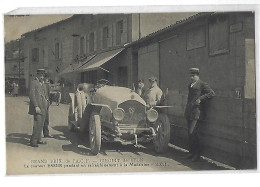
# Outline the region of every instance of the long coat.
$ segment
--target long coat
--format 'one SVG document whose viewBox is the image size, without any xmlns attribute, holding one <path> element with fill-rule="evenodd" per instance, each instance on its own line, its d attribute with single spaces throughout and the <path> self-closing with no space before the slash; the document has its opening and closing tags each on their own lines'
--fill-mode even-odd
<svg viewBox="0 0 260 187">
<path fill-rule="evenodd" d="M 189 84 L 188 89 L 189 90 L 187 102 L 185 111 L 185 115 L 186 119 L 193 120 L 198 120 L 200 117 L 200 112 L 203 106 L 203 103 L 207 100 L 211 98 L 215 95 L 214 91 L 212 90 L 208 84 L 200 80 L 198 80 L 192 87 L 191 85 L 193 84 Z M 194 102 L 198 99 L 200 99 L 201 103 L 199 105 Z"/>
<path fill-rule="evenodd" d="M 40 83 L 40 82 L 36 77 L 32 82 L 30 90 L 29 98 L 30 100 L 29 106 L 29 110 L 28 114 L 34 115 L 36 114 L 35 107 L 39 107 L 41 109 L 41 113 L 42 115 L 46 115 L 48 110 L 49 102 L 48 89 L 47 91 L 46 86 L 44 83 Z"/>
</svg>

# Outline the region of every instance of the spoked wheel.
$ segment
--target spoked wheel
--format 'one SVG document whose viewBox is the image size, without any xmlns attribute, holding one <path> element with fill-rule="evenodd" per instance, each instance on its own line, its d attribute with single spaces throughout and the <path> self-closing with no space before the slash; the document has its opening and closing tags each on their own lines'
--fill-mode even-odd
<svg viewBox="0 0 260 187">
<path fill-rule="evenodd" d="M 75 131 L 75 125 L 71 122 L 73 119 L 73 115 L 74 115 L 72 111 L 72 107 L 71 105 L 69 109 L 68 124 L 68 130 L 72 132 Z"/>
<path fill-rule="evenodd" d="M 92 154 L 97 155 L 99 153 L 101 145 L 101 123 L 99 114 L 96 113 L 92 113 L 90 119 L 89 130 L 90 146 Z"/>
<path fill-rule="evenodd" d="M 155 124 L 155 127 L 156 135 L 153 142 L 154 142 L 154 148 L 157 153 L 162 153 L 166 152 L 168 148 L 168 144 L 170 140 L 170 123 L 168 118 L 166 114 L 159 114 L 158 118 Z"/>
</svg>

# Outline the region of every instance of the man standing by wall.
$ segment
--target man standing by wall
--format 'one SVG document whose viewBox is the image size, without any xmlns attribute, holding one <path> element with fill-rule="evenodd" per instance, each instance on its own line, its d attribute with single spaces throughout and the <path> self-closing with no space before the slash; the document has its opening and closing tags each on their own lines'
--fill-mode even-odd
<svg viewBox="0 0 260 187">
<path fill-rule="evenodd" d="M 43 127 L 47 112 L 49 103 L 48 95 L 45 88 L 44 82 L 45 70 L 43 69 L 38 69 L 36 78 L 32 81 L 30 89 L 30 93 L 29 97 L 30 101 L 29 107 L 29 111 L 28 113 L 34 116 L 34 120 L 32 136 L 31 135 L 30 145 L 33 147 L 38 147 L 38 144 L 46 144 L 46 142 L 41 141 L 41 138 Z"/>
<path fill-rule="evenodd" d="M 199 124 L 198 121 L 200 117 L 201 107 L 201 103 L 202 103 L 208 99 L 212 98 L 215 94 L 213 90 L 210 88 L 208 84 L 200 80 L 199 75 L 199 69 L 197 68 L 190 68 L 189 70 L 191 82 L 188 87 L 189 92 L 185 111 L 185 116 L 187 121 L 188 129 L 188 138 L 189 138 L 188 142 L 189 154 L 186 158 L 191 158 L 193 162 L 199 160 L 200 156 L 200 146 L 199 141 L 198 128 Z"/>
</svg>

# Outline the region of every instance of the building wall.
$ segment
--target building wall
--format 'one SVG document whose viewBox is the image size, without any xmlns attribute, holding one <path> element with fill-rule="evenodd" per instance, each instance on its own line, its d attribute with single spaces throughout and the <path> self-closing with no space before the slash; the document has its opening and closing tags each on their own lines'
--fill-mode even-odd
<svg viewBox="0 0 260 187">
<path fill-rule="evenodd" d="M 188 92 L 189 78 L 188 69 L 192 67 L 198 67 L 200 70 L 200 78 L 211 86 L 216 93 L 216 97 L 207 102 L 203 111 L 204 120 L 200 122 L 200 138 L 202 146 L 202 154 L 208 157 L 226 164 L 239 168 L 256 168 L 256 147 L 255 130 L 256 124 L 254 114 L 255 95 L 253 91 L 255 82 L 254 75 L 252 75 L 254 54 L 253 56 L 254 46 L 252 40 L 248 40 L 248 38 L 254 39 L 254 22 L 252 13 L 230 13 L 226 14 L 217 14 L 201 17 L 156 36 L 155 38 L 145 41 L 140 46 L 149 46 L 159 44 L 159 83 L 162 90 L 170 89 L 167 98 L 167 104 L 172 107 L 167 110 L 168 115 L 171 123 L 171 143 L 187 149 L 188 137 L 186 121 L 184 115 Z M 143 59 L 139 58 L 137 63 L 142 63 Z M 145 63 L 149 63 L 151 59 L 147 58 Z M 248 111 L 251 105 L 252 110 Z M 158 67 L 154 65 L 154 70 Z M 252 99 L 244 99 L 248 97 Z"/>
<path fill-rule="evenodd" d="M 247 28 L 236 26 L 239 31 L 233 31 L 231 25 L 235 25 L 242 22 L 245 26 L 246 14 L 229 14 L 228 27 L 229 32 L 228 37 L 228 51 L 223 52 L 222 54 L 210 55 L 208 19 L 204 19 L 196 21 L 184 27 L 178 29 L 179 31 L 174 32 L 175 37 L 166 41 L 160 42 L 160 77 L 162 89 L 169 88 L 168 104 L 175 106 L 167 111 L 171 117 L 173 134 L 171 142 L 187 148 L 187 136 L 186 123 L 183 117 L 187 98 L 187 88 L 189 81 L 188 69 L 191 67 L 200 67 L 201 79 L 209 83 L 216 93 L 216 97 L 209 102 L 206 107 L 206 121 L 201 121 L 200 130 L 203 154 L 211 158 L 238 168 L 245 167 L 255 167 L 254 162 L 256 156 L 255 152 L 248 153 L 244 147 L 248 147 L 244 134 L 248 133 L 248 129 L 245 126 L 245 122 L 244 109 L 244 98 L 246 91 L 244 94 L 245 77 L 246 52 L 245 43 L 246 39 L 245 34 Z M 187 50 L 188 33 L 190 29 L 196 28 L 197 25 L 201 25 L 205 31 L 205 40 L 204 45 L 195 49 Z M 255 79 L 248 77 L 248 90 L 254 89 Z M 245 165 L 244 157 L 252 159 Z M 253 69 L 251 65 L 248 72 L 252 72 Z M 252 145 L 255 145 L 255 141 L 251 141 Z M 252 122 L 251 126 L 257 125 Z M 221 42 L 216 38 L 216 42 Z M 250 59 L 255 59 L 252 55 Z M 254 50 L 251 46 L 250 51 Z M 255 98 L 254 94 L 250 95 Z"/>
<path fill-rule="evenodd" d="M 76 29 L 76 25 L 75 18 L 73 18 L 68 21 L 61 22 L 40 30 L 24 35 L 24 42 L 25 58 L 26 56 L 25 63 L 25 69 L 26 87 L 28 90 L 31 75 L 35 75 L 37 68 L 45 68 L 49 74 L 51 79 L 54 81 L 58 80 L 57 74 L 71 63 L 72 63 L 73 42 L 74 38 L 72 35 L 74 34 Z M 37 63 L 32 60 L 32 48 L 38 48 L 39 52 L 39 59 Z M 55 56 L 55 43 L 59 43 L 60 47 L 59 48 L 59 56 L 56 60 Z"/>
<path fill-rule="evenodd" d="M 147 87 L 149 84 L 148 79 L 153 76 L 157 77 L 159 79 L 159 47 L 158 43 L 143 47 L 138 50 L 138 79 L 140 79 L 144 80 L 145 87 Z M 161 80 L 157 80 L 159 81 Z"/>
<path fill-rule="evenodd" d="M 25 41 L 26 39 L 24 48 L 28 57 L 26 61 L 26 77 L 27 89 L 29 82 L 29 74 L 35 74 L 36 68 L 46 68 L 53 81 L 57 81 L 61 78 L 57 75 L 72 63 L 77 63 L 83 60 L 88 56 L 98 53 L 102 51 L 109 50 L 122 46 L 139 38 L 138 24 L 140 20 L 140 32 L 142 37 L 156 30 L 174 23 L 178 18 L 172 14 L 163 14 L 163 16 L 158 14 L 152 14 L 148 16 L 143 14 L 139 17 L 133 14 L 102 14 L 90 15 L 92 14 L 82 15 L 77 14 L 66 20 L 62 21 L 26 34 L 24 35 Z M 39 63 L 32 62 L 32 48 L 39 48 Z M 117 23 L 122 21 L 122 31 L 121 42 L 117 43 Z M 108 30 L 107 46 L 104 46 L 103 39 L 104 34 L 103 30 L 106 26 Z M 80 80 L 80 74 L 76 74 L 72 81 L 70 74 L 68 77 L 69 81 L 76 83 Z M 90 40 L 91 33 L 94 33 L 93 44 L 94 42 L 93 51 L 90 50 L 91 47 Z M 55 44 L 59 42 L 59 58 L 55 58 L 57 51 L 55 51 Z M 128 72 L 129 76 L 132 72 Z"/>
</svg>

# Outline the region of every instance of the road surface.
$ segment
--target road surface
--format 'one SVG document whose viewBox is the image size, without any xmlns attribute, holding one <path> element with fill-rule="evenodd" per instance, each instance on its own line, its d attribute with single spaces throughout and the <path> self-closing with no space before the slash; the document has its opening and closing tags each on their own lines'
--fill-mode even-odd
<svg viewBox="0 0 260 187">
<path fill-rule="evenodd" d="M 33 118 L 28 114 L 29 101 L 27 97 L 14 97 L 6 96 L 6 142 L 7 174 L 42 174 L 47 173 L 51 174 L 56 173 L 81 173 L 104 172 L 149 172 L 172 171 L 210 170 L 223 170 L 230 169 L 220 164 L 217 164 L 208 160 L 202 159 L 198 162 L 194 163 L 182 157 L 186 154 L 182 150 L 170 145 L 169 150 L 166 154 L 159 155 L 152 150 L 152 146 L 144 147 L 136 147 L 132 145 L 121 145 L 117 143 L 104 143 L 99 154 L 95 156 L 91 155 L 89 147 L 88 138 L 87 134 L 73 132 L 69 132 L 67 128 L 67 123 L 68 105 L 62 104 L 58 106 L 54 104 L 50 106 L 50 132 L 55 138 L 42 138 L 48 145 L 41 145 L 37 148 L 29 147 L 29 141 L 32 131 Z"/>
</svg>

